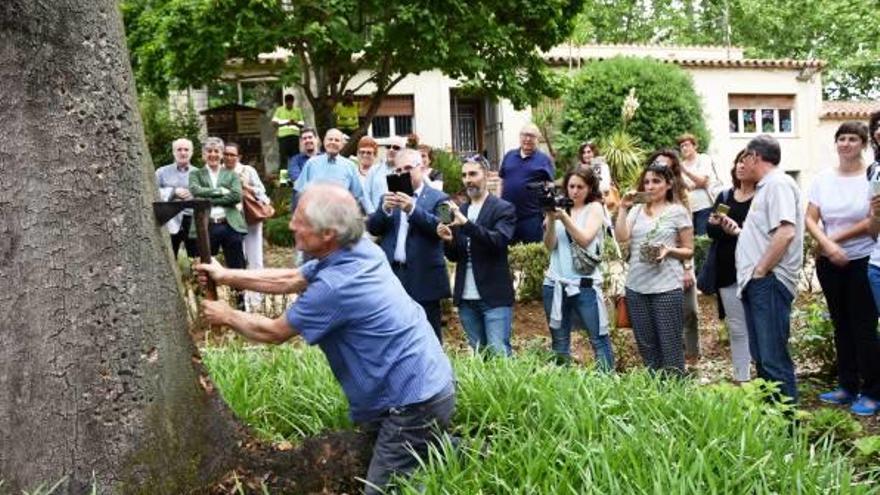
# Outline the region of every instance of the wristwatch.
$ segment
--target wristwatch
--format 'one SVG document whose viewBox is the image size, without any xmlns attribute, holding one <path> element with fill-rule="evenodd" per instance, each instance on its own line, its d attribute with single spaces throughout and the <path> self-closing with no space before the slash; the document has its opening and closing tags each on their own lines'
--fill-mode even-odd
<svg viewBox="0 0 880 495">
<path fill-rule="evenodd" d="M 684 270 L 691 270 L 693 269 L 693 265 L 691 262 L 687 261 L 682 263 L 683 265 Z"/>
</svg>

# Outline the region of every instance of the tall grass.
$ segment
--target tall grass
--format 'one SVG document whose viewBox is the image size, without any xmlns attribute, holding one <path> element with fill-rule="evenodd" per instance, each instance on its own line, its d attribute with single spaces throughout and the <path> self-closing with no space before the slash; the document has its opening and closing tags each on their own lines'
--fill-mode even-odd
<svg viewBox="0 0 880 495">
<path fill-rule="evenodd" d="M 580 368 L 558 368 L 533 355 L 524 355 L 511 360 L 488 360 L 467 357 L 455 358 L 459 394 L 455 424 L 464 441 L 457 455 L 426 459 L 422 471 L 403 487 L 405 492 L 446 493 L 805 493 L 869 493 L 873 488 L 854 480 L 852 463 L 836 449 L 832 438 L 810 445 L 805 434 L 794 432 L 782 410 L 765 404 L 766 393 L 759 385 L 702 387 L 680 379 L 661 380 L 644 373 L 607 375 Z M 222 393 L 236 412 L 264 435 L 294 440 L 321 430 L 347 427 L 344 399 L 319 351 L 286 346 L 277 348 L 208 348 L 204 356 Z"/>
</svg>

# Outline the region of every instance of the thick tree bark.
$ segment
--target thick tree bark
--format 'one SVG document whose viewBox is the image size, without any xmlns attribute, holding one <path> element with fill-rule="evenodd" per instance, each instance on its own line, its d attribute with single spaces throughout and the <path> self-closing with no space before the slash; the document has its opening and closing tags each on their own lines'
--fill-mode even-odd
<svg viewBox="0 0 880 495">
<path fill-rule="evenodd" d="M 11 493 L 67 477 L 62 493 L 81 493 L 95 481 L 101 493 L 186 493 L 226 470 L 239 438 L 235 423 L 215 393 L 200 385 L 201 366 L 193 357 L 197 351 L 188 336 L 186 312 L 166 238 L 154 222 L 150 206 L 155 190 L 137 108 L 121 20 L 115 0 L 3 0 L 0 4 L 0 378 L 0 479 Z"/>
</svg>

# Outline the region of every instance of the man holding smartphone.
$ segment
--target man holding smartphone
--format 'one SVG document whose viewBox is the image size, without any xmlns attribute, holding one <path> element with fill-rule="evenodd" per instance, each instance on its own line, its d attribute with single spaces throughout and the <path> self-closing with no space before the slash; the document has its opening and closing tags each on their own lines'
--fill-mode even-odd
<svg viewBox="0 0 880 495">
<path fill-rule="evenodd" d="M 451 261 L 456 262 L 456 268 L 453 300 L 459 311 L 459 317 L 471 347 L 476 351 L 485 350 L 493 354 L 505 356 L 511 355 L 510 339 L 514 298 L 513 284 L 508 259 L 508 247 L 516 227 L 516 213 L 513 204 L 487 193 L 488 165 L 484 160 L 470 160 L 462 166 L 462 179 L 469 200 L 459 207 L 450 201 L 444 204 L 449 214 L 437 227 L 437 235 L 445 241 L 445 255 Z"/>
<path fill-rule="evenodd" d="M 383 195 L 381 206 L 368 217 L 367 226 L 369 233 L 381 238 L 380 244 L 395 274 L 400 280 L 409 295 L 422 306 L 438 339 L 442 342 L 440 300 L 449 297 L 451 292 L 443 252 L 443 245 L 437 233 L 437 206 L 449 199 L 446 194 L 430 187 L 423 179 L 423 169 L 420 153 L 416 150 L 405 149 L 397 151 L 395 158 L 395 174 L 409 174 L 414 195 L 403 192 L 389 192 Z"/>
</svg>

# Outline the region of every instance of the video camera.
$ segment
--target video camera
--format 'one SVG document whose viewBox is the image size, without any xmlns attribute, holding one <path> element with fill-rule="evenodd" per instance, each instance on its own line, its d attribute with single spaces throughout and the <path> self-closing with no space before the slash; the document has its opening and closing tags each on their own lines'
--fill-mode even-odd
<svg viewBox="0 0 880 495">
<path fill-rule="evenodd" d="M 547 211 L 551 211 L 557 209 L 570 210 L 575 202 L 560 192 L 558 187 L 554 183 L 534 182 L 525 184 L 528 191 L 533 191 L 538 197 L 541 208 Z"/>
</svg>

